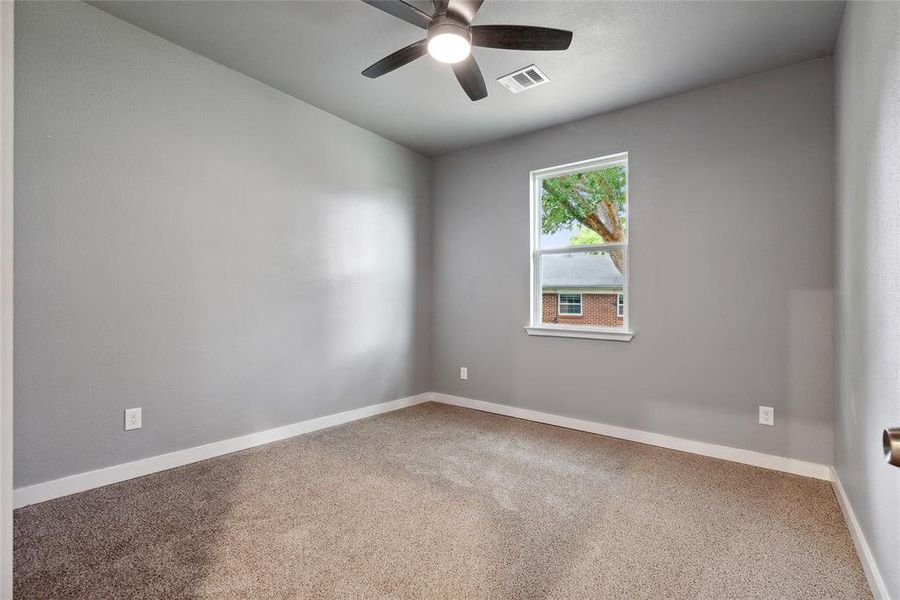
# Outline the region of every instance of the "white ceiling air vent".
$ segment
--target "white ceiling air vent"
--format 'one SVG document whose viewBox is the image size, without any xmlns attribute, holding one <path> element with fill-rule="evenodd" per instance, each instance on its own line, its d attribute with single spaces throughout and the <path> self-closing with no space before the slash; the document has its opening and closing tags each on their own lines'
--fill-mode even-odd
<svg viewBox="0 0 900 600">
<path fill-rule="evenodd" d="M 534 65 L 531 65 L 499 78 L 499 82 L 513 93 L 518 93 L 545 83 L 550 79 Z"/>
</svg>

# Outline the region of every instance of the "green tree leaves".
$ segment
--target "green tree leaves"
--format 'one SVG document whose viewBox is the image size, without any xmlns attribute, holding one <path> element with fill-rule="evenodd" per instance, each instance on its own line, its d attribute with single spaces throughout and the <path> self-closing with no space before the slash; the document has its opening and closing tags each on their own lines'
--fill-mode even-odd
<svg viewBox="0 0 900 600">
<path fill-rule="evenodd" d="M 541 227 L 542 233 L 549 234 L 581 225 L 597 233 L 603 241 L 610 242 L 623 241 L 625 232 L 626 192 L 626 172 L 624 167 L 617 166 L 595 171 L 545 179 L 542 183 L 542 216 Z"/>
<path fill-rule="evenodd" d="M 542 234 L 551 234 L 561 230 L 578 230 L 569 243 L 573 245 L 625 242 L 627 231 L 626 215 L 627 209 L 627 174 L 624 166 L 615 166 L 593 171 L 543 179 L 542 184 L 541 206 L 542 210 L 541 227 Z M 624 259 L 622 250 L 611 250 L 610 257 L 620 272 L 624 272 Z"/>
</svg>

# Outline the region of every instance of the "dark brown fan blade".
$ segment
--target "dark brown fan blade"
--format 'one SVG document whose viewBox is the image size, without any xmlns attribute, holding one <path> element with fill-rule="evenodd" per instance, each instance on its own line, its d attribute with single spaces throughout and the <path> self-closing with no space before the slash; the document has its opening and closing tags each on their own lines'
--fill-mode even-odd
<svg viewBox="0 0 900 600">
<path fill-rule="evenodd" d="M 420 40 L 391 54 L 370 66 L 361 73 L 368 78 L 376 78 L 392 71 L 411 62 L 427 53 L 427 40 Z"/>
<path fill-rule="evenodd" d="M 520 50 L 564 50 L 569 47 L 573 35 L 571 31 L 539 27 L 508 25 L 484 25 L 471 27 L 472 44 L 476 46 L 492 48 Z"/>
<path fill-rule="evenodd" d="M 472 23 L 471 22 L 485 0 L 450 0 L 448 10 L 458 15 L 468 23 Z"/>
<path fill-rule="evenodd" d="M 435 16 L 443 14 L 447 12 L 449 0 L 433 0 L 434 12 Z"/>
<path fill-rule="evenodd" d="M 451 65 L 454 72 L 460 84 L 471 100 L 476 101 L 482 99 L 488 95 L 483 77 L 477 63 L 471 53 L 465 60 Z"/>
<path fill-rule="evenodd" d="M 399 0 L 361 0 L 367 4 L 405 21 L 420 28 L 427 29 L 431 21 L 432 17 L 414 7 Z"/>
</svg>

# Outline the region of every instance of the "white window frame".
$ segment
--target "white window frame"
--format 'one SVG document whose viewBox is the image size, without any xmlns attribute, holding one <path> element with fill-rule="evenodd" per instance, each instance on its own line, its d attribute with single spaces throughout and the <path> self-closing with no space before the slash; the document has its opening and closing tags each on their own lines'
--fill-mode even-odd
<svg viewBox="0 0 900 600">
<path fill-rule="evenodd" d="M 583 316 L 583 293 L 573 293 L 557 292 L 557 316 L 563 317 L 561 316 L 576 317 Z M 561 309 L 563 304 L 562 300 L 562 296 L 578 296 L 579 300 L 578 301 L 579 312 L 575 313 L 569 312 L 563 313 Z M 567 305 L 571 306 L 573 303 L 567 301 Z"/>
<path fill-rule="evenodd" d="M 616 308 L 618 317 L 624 317 L 625 304 L 624 300 L 624 296 L 621 292 L 616 295 Z"/>
<path fill-rule="evenodd" d="M 635 337 L 629 326 L 629 281 L 630 277 L 629 258 L 629 244 L 632 234 L 632 224 L 628 216 L 630 209 L 630 169 L 628 152 L 624 152 L 607 156 L 580 161 L 558 166 L 534 170 L 530 172 L 530 319 L 524 330 L 530 335 L 628 341 Z M 626 241 L 622 243 L 605 243 L 593 245 L 540 248 L 541 233 L 540 228 L 542 183 L 544 179 L 609 168 L 614 166 L 626 166 L 626 216 L 628 227 Z M 624 299 L 622 328 L 614 328 L 567 324 L 550 324 L 542 322 L 542 289 L 540 279 L 540 257 L 547 254 L 564 254 L 602 251 L 607 252 L 613 250 L 623 250 L 625 271 L 621 293 Z"/>
</svg>

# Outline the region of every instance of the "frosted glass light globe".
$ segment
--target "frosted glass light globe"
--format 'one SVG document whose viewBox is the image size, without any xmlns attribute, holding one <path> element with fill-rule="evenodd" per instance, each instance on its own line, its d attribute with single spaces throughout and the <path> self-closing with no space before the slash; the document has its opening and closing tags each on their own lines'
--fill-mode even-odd
<svg viewBox="0 0 900 600">
<path fill-rule="evenodd" d="M 427 49 L 430 55 L 438 61 L 446 63 L 457 63 L 463 60 L 469 56 L 471 49 L 471 43 L 464 37 L 455 33 L 440 33 L 431 37 L 428 42 Z"/>
</svg>

